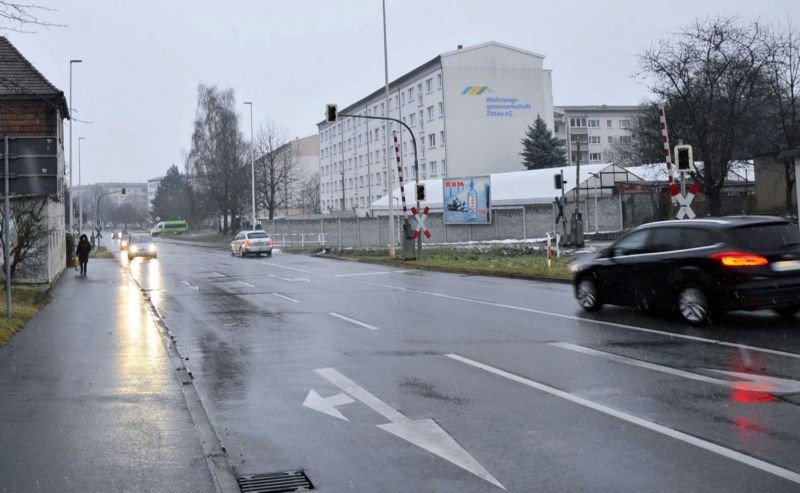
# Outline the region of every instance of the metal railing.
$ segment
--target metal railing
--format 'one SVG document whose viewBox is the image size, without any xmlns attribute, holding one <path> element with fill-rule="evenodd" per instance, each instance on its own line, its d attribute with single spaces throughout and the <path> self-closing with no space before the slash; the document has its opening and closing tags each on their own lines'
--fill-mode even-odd
<svg viewBox="0 0 800 493">
<path fill-rule="evenodd" d="M 293 233 L 291 234 L 272 234 L 271 236 L 275 242 L 275 246 L 285 247 L 286 246 L 298 246 L 302 247 L 315 245 L 326 246 L 325 233 L 310 233 L 306 234 L 302 233 Z"/>
</svg>

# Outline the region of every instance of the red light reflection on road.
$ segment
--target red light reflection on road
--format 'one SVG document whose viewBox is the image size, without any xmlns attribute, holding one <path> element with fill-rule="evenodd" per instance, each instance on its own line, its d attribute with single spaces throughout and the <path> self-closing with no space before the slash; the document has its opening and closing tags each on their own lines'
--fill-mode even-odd
<svg viewBox="0 0 800 493">
<path fill-rule="evenodd" d="M 769 393 L 772 389 L 768 386 L 747 382 L 736 382 L 731 395 L 734 401 L 742 403 L 754 403 L 773 402 L 778 400 L 776 397 Z"/>
</svg>

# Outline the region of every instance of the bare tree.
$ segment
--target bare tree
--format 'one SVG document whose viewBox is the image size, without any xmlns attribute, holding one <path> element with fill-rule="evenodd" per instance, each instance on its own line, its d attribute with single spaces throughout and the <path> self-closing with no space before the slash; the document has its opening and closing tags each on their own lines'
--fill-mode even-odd
<svg viewBox="0 0 800 493">
<path fill-rule="evenodd" d="M 63 27 L 63 25 L 54 24 L 41 19 L 40 14 L 44 12 L 52 12 L 53 9 L 39 5 L 6 0 L 0 0 L 0 31 L 5 30 L 17 32 L 31 32 L 27 30 L 27 26 L 54 27 Z"/>
<path fill-rule="evenodd" d="M 47 219 L 48 198 L 43 196 L 29 198 L 25 197 L 12 199 L 9 222 L 10 229 L 9 234 L 9 257 L 11 262 L 10 271 L 12 281 L 18 267 L 26 263 L 34 262 L 46 253 L 47 247 L 45 243 L 53 230 L 49 225 Z M 5 216 L 5 208 L 0 208 L 0 245 L 5 249 L 5 235 L 3 229 Z"/>
<path fill-rule="evenodd" d="M 717 18 L 697 21 L 689 28 L 674 36 L 662 40 L 655 46 L 641 55 L 640 64 L 657 99 L 667 105 L 671 137 L 675 128 L 685 141 L 695 147 L 695 156 L 704 162 L 704 167 L 695 174 L 709 200 L 711 215 L 721 214 L 721 191 L 731 164 L 735 159 L 751 159 L 767 127 L 759 122 L 763 119 L 763 108 L 768 104 L 766 76 L 768 69 L 768 58 L 765 53 L 768 32 L 757 22 L 743 25 L 732 19 Z"/>
<path fill-rule="evenodd" d="M 638 111 L 632 116 L 629 131 L 631 136 L 625 136 L 613 142 L 607 157 L 608 161 L 625 166 L 664 162 L 664 153 L 657 108 L 654 103 L 641 104 Z"/>
<path fill-rule="evenodd" d="M 321 203 L 320 194 L 320 180 L 319 173 L 314 173 L 306 179 L 303 185 L 301 193 L 301 206 L 304 214 L 308 212 L 313 213 L 321 213 L 320 207 Z"/>
<path fill-rule="evenodd" d="M 205 196 L 209 204 L 222 219 L 222 230 L 226 231 L 237 224 L 247 196 L 246 150 L 246 145 L 239 130 L 238 114 L 234 111 L 235 103 L 233 89 L 221 90 L 215 87 L 200 84 L 198 88 L 198 103 L 189 161 L 192 165 L 200 193 Z"/>
<path fill-rule="evenodd" d="M 785 152 L 800 148 L 800 40 L 797 32 L 790 23 L 785 28 L 772 35 L 768 41 L 769 63 L 767 73 L 770 91 L 770 108 L 776 123 L 774 135 L 776 139 L 765 153 L 777 155 L 784 167 L 785 179 L 785 205 L 787 212 L 791 212 L 793 189 L 796 179 L 793 159 L 785 157 Z"/>
<path fill-rule="evenodd" d="M 296 145 L 292 142 L 287 141 L 286 131 L 274 122 L 269 121 L 260 126 L 254 145 L 256 158 L 255 164 L 257 205 L 267 210 L 269 220 L 273 219 L 277 210 L 292 203 L 291 191 L 298 180 L 299 167 Z"/>
</svg>

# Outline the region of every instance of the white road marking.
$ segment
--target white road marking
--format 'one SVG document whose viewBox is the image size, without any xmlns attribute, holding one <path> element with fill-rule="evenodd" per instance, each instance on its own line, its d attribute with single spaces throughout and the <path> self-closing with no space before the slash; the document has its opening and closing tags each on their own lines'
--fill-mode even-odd
<svg viewBox="0 0 800 493">
<path fill-rule="evenodd" d="M 379 328 L 369 324 L 360 321 L 340 314 L 333 312 L 329 312 L 329 315 L 349 322 L 372 330 L 379 330 Z"/>
<path fill-rule="evenodd" d="M 321 397 L 317 392 L 312 389 L 307 395 L 303 403 L 304 406 L 345 421 L 350 421 L 336 407 L 336 406 L 348 404 L 354 402 L 354 400 L 344 393 L 339 393 L 330 397 L 326 398 Z"/>
<path fill-rule="evenodd" d="M 299 300 L 277 293 L 274 293 L 273 291 L 272 295 L 290 301 L 290 302 L 299 303 Z"/>
<path fill-rule="evenodd" d="M 452 438 L 431 419 L 411 420 L 333 368 L 322 368 L 314 371 L 329 382 L 387 419 L 391 422 L 377 427 L 434 454 L 504 490 L 506 488 Z"/>
<path fill-rule="evenodd" d="M 741 390 L 752 390 L 777 395 L 789 394 L 793 393 L 800 392 L 800 381 L 755 374 L 714 369 L 707 369 L 707 371 L 715 372 L 744 380 L 755 385 L 750 389 L 747 385 L 741 386 L 736 387 Z"/>
<path fill-rule="evenodd" d="M 268 277 L 273 278 L 287 282 L 311 282 L 311 279 L 307 278 L 287 278 L 272 274 L 268 274 Z"/>
<path fill-rule="evenodd" d="M 301 272 L 307 274 L 314 274 L 314 272 L 303 269 L 283 265 L 265 261 L 266 260 L 256 260 L 260 263 L 272 267 L 281 268 L 294 271 Z"/>
<path fill-rule="evenodd" d="M 252 288 L 256 288 L 257 287 L 249 283 L 242 281 L 234 281 L 237 283 L 242 285 L 246 287 Z"/>
<path fill-rule="evenodd" d="M 787 357 L 796 359 L 800 359 L 800 354 L 760 347 L 683 334 L 600 320 L 581 317 L 542 310 L 458 296 L 420 289 L 404 287 L 355 279 L 345 279 L 350 281 L 378 287 L 383 287 L 396 290 L 416 293 L 420 294 L 487 306 L 491 306 L 529 313 L 533 313 L 587 323 L 601 325 L 676 338 L 748 350 Z"/>
<path fill-rule="evenodd" d="M 566 400 L 644 428 L 711 452 L 782 478 L 800 485 L 800 474 L 773 464 L 679 431 L 635 416 L 627 413 L 589 400 L 529 379 L 456 354 L 446 354 L 447 357 L 474 367 Z"/>
<path fill-rule="evenodd" d="M 366 276 L 374 275 L 395 274 L 413 272 L 410 270 L 394 270 L 390 271 L 384 271 L 366 272 L 360 273 L 342 274 L 334 275 L 334 277 L 339 278 L 349 277 Z"/>
</svg>

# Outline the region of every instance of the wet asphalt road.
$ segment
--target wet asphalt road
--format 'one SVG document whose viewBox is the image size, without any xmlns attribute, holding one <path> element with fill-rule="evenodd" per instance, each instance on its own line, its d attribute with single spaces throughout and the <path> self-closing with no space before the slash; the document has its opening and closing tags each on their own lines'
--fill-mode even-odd
<svg viewBox="0 0 800 493">
<path fill-rule="evenodd" d="M 160 241 L 159 260 L 129 262 L 129 267 L 158 307 L 193 375 L 209 416 L 238 475 L 305 469 L 312 482 L 322 491 L 580 491 L 799 491 L 800 477 L 800 319 L 782 320 L 767 312 L 730 314 L 707 329 L 688 328 L 666 315 L 648 315 L 609 306 L 595 316 L 578 311 L 569 285 L 410 270 L 286 254 L 265 258 L 231 258 L 226 251 Z"/>
</svg>

